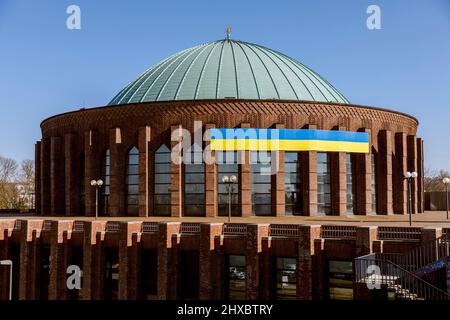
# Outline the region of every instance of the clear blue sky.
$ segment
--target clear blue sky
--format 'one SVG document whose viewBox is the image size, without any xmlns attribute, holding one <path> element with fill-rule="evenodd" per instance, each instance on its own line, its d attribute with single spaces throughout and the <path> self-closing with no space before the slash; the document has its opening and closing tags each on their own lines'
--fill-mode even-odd
<svg viewBox="0 0 450 320">
<path fill-rule="evenodd" d="M 232 37 L 264 45 L 280 51 L 299 60 L 319 73 L 337 87 L 352 103 L 377 106 L 405 112 L 417 117 L 420 122 L 419 135 L 425 139 L 426 168 L 450 170 L 450 0 L 341 0 L 244 1 L 186 0 L 159 1 L 53 0 L 32 1 L 18 0 L 0 0 L 0 154 L 19 160 L 34 157 L 34 142 L 40 138 L 40 122 L 47 117 L 82 107 L 93 107 L 107 104 L 120 89 L 145 69 L 162 59 L 185 48 L 224 37 L 224 29 L 229 23 L 233 29 Z M 369 31 L 366 27 L 366 8 L 370 3 L 381 6 L 382 30 Z M 68 30 L 66 26 L 66 8 L 72 4 L 80 5 L 82 14 L 82 30 Z"/>
</svg>

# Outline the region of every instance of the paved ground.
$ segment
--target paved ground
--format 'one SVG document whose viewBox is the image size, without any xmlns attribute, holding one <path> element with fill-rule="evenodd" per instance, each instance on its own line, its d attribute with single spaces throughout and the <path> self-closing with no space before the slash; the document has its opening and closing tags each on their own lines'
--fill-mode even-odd
<svg viewBox="0 0 450 320">
<path fill-rule="evenodd" d="M 237 223 L 269 223 L 292 224 L 311 224 L 344 225 L 366 225 L 381 226 L 385 225 L 394 226 L 409 226 L 409 215 L 373 216 L 359 216 L 339 217 L 335 216 L 317 217 L 285 217 L 281 218 L 271 217 L 251 217 L 247 218 L 237 217 L 232 217 L 232 222 Z M 181 218 L 163 217 L 150 217 L 146 218 L 138 217 L 101 217 L 97 220 L 120 221 L 172 221 L 195 222 L 227 222 L 229 218 L 225 217 L 208 218 L 202 217 L 185 217 Z M 446 212 L 430 211 L 422 214 L 416 214 L 412 216 L 413 226 L 426 226 L 450 228 L 450 219 L 446 221 Z M 93 220 L 96 218 L 88 217 L 49 217 L 0 214 L 0 219 L 16 218 L 23 219 L 36 219 L 53 220 L 57 219 L 64 220 Z"/>
</svg>

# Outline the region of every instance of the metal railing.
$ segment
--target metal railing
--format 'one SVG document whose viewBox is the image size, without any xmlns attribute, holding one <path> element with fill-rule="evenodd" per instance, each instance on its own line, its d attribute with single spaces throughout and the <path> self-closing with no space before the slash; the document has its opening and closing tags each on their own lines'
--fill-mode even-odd
<svg viewBox="0 0 450 320">
<path fill-rule="evenodd" d="M 223 227 L 223 234 L 226 235 L 246 235 L 247 233 L 247 224 L 233 223 L 225 223 Z"/>
<path fill-rule="evenodd" d="M 275 237 L 299 237 L 299 225 L 289 224 L 271 224 L 270 227 L 269 231 L 269 235 Z"/>
<path fill-rule="evenodd" d="M 82 221 L 75 221 L 73 227 L 73 231 L 76 232 L 83 232 L 84 230 L 84 222 Z"/>
<path fill-rule="evenodd" d="M 22 225 L 22 221 L 20 220 L 15 220 L 14 230 L 21 230 Z"/>
<path fill-rule="evenodd" d="M 422 234 L 422 228 L 418 227 L 396 227 L 382 226 L 378 226 L 378 239 L 381 240 L 421 240 Z"/>
<path fill-rule="evenodd" d="M 354 226 L 337 226 L 323 225 L 321 228 L 321 238 L 332 238 L 349 239 L 353 240 L 356 239 L 356 227 Z"/>
<path fill-rule="evenodd" d="M 142 227 L 142 232 L 145 233 L 156 233 L 159 231 L 159 227 L 158 222 L 143 222 Z"/>
<path fill-rule="evenodd" d="M 393 262 L 388 260 L 379 253 L 374 253 L 354 259 L 355 273 L 355 282 L 360 283 L 365 283 L 369 288 L 385 289 L 395 293 L 395 299 L 412 300 L 450 300 L 450 295 L 445 291 L 422 279 L 413 273 L 405 269 Z M 380 272 L 372 272 L 376 270 Z"/>
<path fill-rule="evenodd" d="M 200 223 L 183 222 L 181 225 L 181 228 L 180 233 L 191 234 L 200 234 Z"/>
<path fill-rule="evenodd" d="M 43 224 L 42 231 L 51 231 L 51 225 L 52 221 L 44 221 Z"/>
<path fill-rule="evenodd" d="M 106 224 L 106 232 L 120 232 L 120 222 L 116 221 L 108 221 Z"/>
</svg>

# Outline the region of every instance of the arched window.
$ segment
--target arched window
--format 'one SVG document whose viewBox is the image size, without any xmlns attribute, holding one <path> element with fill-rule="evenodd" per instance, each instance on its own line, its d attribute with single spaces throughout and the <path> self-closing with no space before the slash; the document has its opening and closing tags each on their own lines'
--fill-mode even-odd
<svg viewBox="0 0 450 320">
<path fill-rule="evenodd" d="M 102 179 L 104 183 L 102 188 L 101 189 L 100 209 L 100 213 L 104 215 L 108 215 L 109 213 L 109 209 L 110 187 L 110 151 L 111 150 L 107 149 L 104 154 L 102 158 L 101 170 L 102 174 Z"/>
<path fill-rule="evenodd" d="M 126 184 L 127 188 L 126 209 L 127 215 L 138 215 L 139 211 L 139 150 L 134 146 L 128 153 Z"/>
<path fill-rule="evenodd" d="M 355 204 L 356 199 L 355 194 L 355 189 L 353 175 L 352 155 L 348 153 L 345 154 L 346 172 L 346 199 L 347 213 L 350 214 L 354 214 Z"/>
<path fill-rule="evenodd" d="M 239 171 L 239 167 L 237 159 L 237 152 L 233 151 L 225 151 L 227 152 L 218 151 L 216 154 L 216 161 L 218 164 L 218 216 L 228 216 L 229 212 L 229 206 L 228 191 L 226 185 L 222 181 L 223 176 L 230 176 L 234 175 L 238 178 Z M 238 183 L 232 187 L 231 192 L 231 214 L 234 216 L 241 216 L 241 211 L 239 202 Z"/>
<path fill-rule="evenodd" d="M 302 185 L 301 162 L 301 153 L 297 152 L 285 152 L 285 215 L 301 215 L 303 210 Z"/>
<path fill-rule="evenodd" d="M 250 154 L 251 163 L 252 195 L 252 214 L 258 216 L 268 216 L 272 215 L 272 207 L 271 184 L 272 179 L 270 173 L 266 171 L 271 168 L 270 167 L 271 152 L 257 151 L 259 152 L 253 151 Z"/>
<path fill-rule="evenodd" d="M 326 215 L 331 213 L 331 195 L 330 172 L 330 164 L 329 157 L 328 153 L 322 152 L 317 152 L 317 193 L 318 213 Z"/>
<path fill-rule="evenodd" d="M 194 148 L 189 148 L 193 151 L 184 156 L 185 160 L 184 171 L 184 214 L 187 216 L 205 216 L 205 168 L 203 162 L 199 163 L 202 158 L 201 153 L 193 152 Z M 186 158 L 190 157 L 190 161 Z"/>
<path fill-rule="evenodd" d="M 372 208 L 372 212 L 375 213 L 377 212 L 377 196 L 376 173 L 376 154 L 373 153 L 369 156 L 371 156 L 371 184 Z"/>
<path fill-rule="evenodd" d="M 159 216 L 170 216 L 171 210 L 171 195 L 170 191 L 171 181 L 171 151 L 167 146 L 163 144 L 158 149 L 155 153 L 154 170 L 154 202 L 153 206 L 154 212 L 153 214 Z"/>
<path fill-rule="evenodd" d="M 84 153 L 81 153 L 79 159 L 79 209 L 79 214 L 84 216 L 85 212 L 85 157 Z"/>
</svg>

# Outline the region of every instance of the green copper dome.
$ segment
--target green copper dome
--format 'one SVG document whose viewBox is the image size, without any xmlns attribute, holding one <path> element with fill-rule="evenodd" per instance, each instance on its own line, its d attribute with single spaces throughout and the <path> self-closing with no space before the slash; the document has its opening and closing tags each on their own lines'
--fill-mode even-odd
<svg viewBox="0 0 450 320">
<path fill-rule="evenodd" d="M 262 46 L 241 41 L 224 39 L 190 48 L 173 55 L 150 68 L 119 92 L 108 105 L 113 105 L 143 102 L 184 100 L 217 99 L 231 98 L 240 99 L 265 99 L 298 100 L 329 102 L 348 103 L 347 99 L 329 83 L 319 75 L 299 62 L 281 53 Z"/>
</svg>

